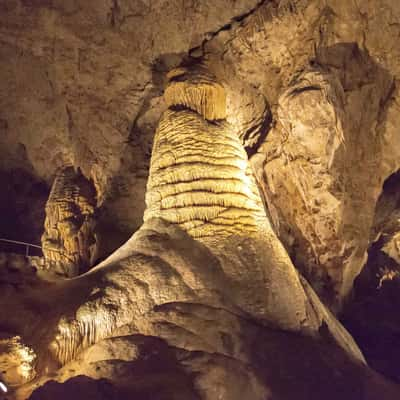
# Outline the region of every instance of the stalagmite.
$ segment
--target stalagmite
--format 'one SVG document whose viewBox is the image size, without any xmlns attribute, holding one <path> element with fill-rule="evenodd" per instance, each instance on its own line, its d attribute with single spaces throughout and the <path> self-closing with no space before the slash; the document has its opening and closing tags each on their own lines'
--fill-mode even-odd
<svg viewBox="0 0 400 400">
<path fill-rule="evenodd" d="M 159 392 L 171 399 L 180 399 L 180 391 L 170 384 L 163 384 L 177 379 L 190 382 L 185 398 L 211 400 L 218 398 L 229 400 L 249 399 L 264 400 L 269 392 L 284 399 L 285 380 L 283 375 L 268 379 L 272 372 L 280 369 L 280 363 L 295 377 L 306 366 L 302 356 L 291 362 L 286 346 L 290 343 L 310 351 L 315 359 L 317 372 L 328 376 L 338 357 L 363 383 L 367 381 L 367 370 L 361 353 L 349 334 L 321 303 L 309 285 L 296 271 L 283 247 L 273 232 L 265 212 L 244 151 L 234 129 L 225 122 L 207 120 L 208 111 L 203 108 L 204 114 L 194 111 L 199 106 L 191 103 L 191 107 L 172 107 L 162 116 L 155 139 L 146 199 L 147 207 L 142 227 L 120 248 L 100 264 L 78 278 L 53 284 L 45 283 L 47 296 L 45 303 L 38 293 L 42 290 L 40 284 L 22 298 L 6 298 L 5 309 L 19 310 L 20 315 L 8 314 L 0 315 L 0 322 L 9 317 L 8 324 L 24 338 L 28 337 L 37 358 L 35 366 L 38 380 L 22 387 L 16 393 L 16 399 L 23 399 L 37 386 L 42 386 L 49 378 L 48 371 L 61 381 L 77 374 L 109 378 L 118 386 L 127 387 L 141 399 Z M 129 350 L 136 353 L 129 371 L 133 385 L 119 379 L 120 359 L 105 359 L 106 370 L 96 366 L 94 375 L 86 350 L 105 343 L 119 344 L 126 339 Z M 140 366 L 141 353 L 144 358 L 155 357 L 160 373 L 148 381 Z M 296 378 L 296 400 L 299 390 L 305 395 L 299 399 L 309 399 L 310 389 L 306 383 Z M 336 391 L 337 385 L 347 393 L 351 390 L 346 381 L 323 383 Z M 157 338 L 158 344 L 146 349 L 139 341 L 143 338 Z M 41 308 L 40 321 L 30 310 Z M 368 383 L 375 391 L 380 383 Z M 176 365 L 176 374 L 172 376 L 171 365 Z M 389 386 L 386 399 L 392 399 Z M 220 383 L 216 386 L 210 385 L 215 379 Z M 21 323 L 21 318 L 34 323 Z M 36 396 L 42 396 L 40 387 Z"/>
<path fill-rule="evenodd" d="M 45 232 L 42 237 L 42 248 L 48 268 L 61 275 L 68 277 L 73 277 L 88 270 L 93 264 L 96 254 L 95 212 L 96 208 L 96 195 L 93 185 L 80 173 L 75 172 L 74 167 L 67 167 L 57 172 L 49 198 L 46 205 Z"/>
<path fill-rule="evenodd" d="M 223 87 L 207 69 L 206 67 L 200 64 L 196 64 L 189 67 L 179 67 L 169 72 L 167 76 L 169 82 L 164 95 L 165 101 L 169 107 L 182 107 L 190 109 L 204 116 L 209 121 L 226 119 L 226 95 Z"/>
<path fill-rule="evenodd" d="M 154 139 L 152 160 L 147 188 L 145 221 L 155 218 L 161 218 L 182 228 L 190 235 L 208 246 L 219 258 L 225 274 L 235 284 L 236 300 L 247 312 L 279 328 L 312 332 L 316 330 L 323 319 L 319 307 L 308 301 L 298 275 L 284 249 L 276 236 L 266 215 L 262 201 L 248 162 L 246 153 L 234 128 L 225 121 L 215 122 L 211 111 L 216 105 L 216 97 L 212 92 L 208 98 L 194 74 L 200 70 L 204 75 L 204 67 L 196 67 L 185 81 L 183 74 L 179 91 L 174 81 L 167 89 L 168 102 L 172 109 L 165 112 L 161 119 Z M 342 329 L 333 322 L 333 318 L 325 318 L 337 339 L 346 349 L 354 346 L 348 334 L 337 333 Z M 225 105 L 224 94 L 215 78 L 208 72 L 208 84 L 218 89 L 220 105 Z M 237 248 L 251 258 L 251 266 L 246 266 L 237 255 Z M 182 96 L 186 96 L 186 108 L 181 101 Z M 186 93 L 202 93 L 187 97 Z M 256 254 L 264 255 L 259 259 Z M 173 108 L 180 104 L 180 109 Z"/>
<path fill-rule="evenodd" d="M 0 0 L 0 154 L 0 400 L 357 400 L 400 400 L 400 209 L 400 45 L 400 0 L 341 1 L 337 0 L 114 0 L 80 1 L 40 0 Z"/>
</svg>

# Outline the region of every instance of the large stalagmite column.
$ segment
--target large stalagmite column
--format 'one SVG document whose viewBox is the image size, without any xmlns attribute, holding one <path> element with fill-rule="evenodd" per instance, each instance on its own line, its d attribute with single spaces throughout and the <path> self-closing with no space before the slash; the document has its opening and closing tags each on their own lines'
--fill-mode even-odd
<svg viewBox="0 0 400 400">
<path fill-rule="evenodd" d="M 363 357 L 353 340 L 336 319 L 330 315 L 304 280 L 300 278 L 283 247 L 275 235 L 266 216 L 246 155 L 234 128 L 225 122 L 223 88 L 201 67 L 192 67 L 190 72 L 180 69 L 172 74 L 166 97 L 169 108 L 162 117 L 155 138 L 146 198 L 147 208 L 142 226 L 126 243 L 95 268 L 78 278 L 49 285 L 46 299 L 37 300 L 37 291 L 25 294 L 22 299 L 0 296 L 6 310 L 13 309 L 13 314 L 0 312 L 0 326 L 13 326 L 13 331 L 28 339 L 37 361 L 36 365 L 28 364 L 39 376 L 79 358 L 88 347 L 106 338 L 117 347 L 120 336 L 140 335 L 155 338 L 169 347 L 177 364 L 193 381 L 192 388 L 199 387 L 200 395 L 192 398 L 208 400 L 218 398 L 230 399 L 247 398 L 257 400 L 264 399 L 271 380 L 258 373 L 259 365 L 264 369 L 265 359 L 254 365 L 255 353 L 267 352 L 266 360 L 278 358 L 278 362 L 267 368 L 285 368 L 296 377 L 298 373 L 289 361 L 280 362 L 280 353 L 286 353 L 286 344 L 299 333 L 306 335 L 309 344 L 314 343 L 310 336 L 323 340 L 335 341 L 350 357 L 362 363 Z M 88 259 L 87 246 L 94 232 L 91 223 L 95 201 L 82 177 L 69 168 L 57 175 L 47 206 L 46 232 L 43 241 L 47 257 L 65 268 L 66 274 L 73 275 L 75 266 Z M 232 395 L 238 390 L 229 383 L 241 379 L 246 387 L 255 379 L 262 384 L 260 395 Z M 223 375 L 217 374 L 221 387 L 216 393 L 207 383 L 206 392 L 201 389 L 201 380 L 214 383 L 212 371 L 216 365 Z M 198 371 L 198 355 L 207 357 L 202 378 Z M 279 335 L 278 349 L 266 346 L 273 335 Z M 245 365 L 252 375 L 234 369 Z M 47 310 L 39 316 L 31 312 L 36 309 Z M 153 387 L 146 384 L 145 393 L 153 392 Z M 7 335 L 8 344 L 18 334 Z M 155 354 L 158 360 L 163 363 L 163 354 Z M 142 364 L 133 364 L 133 369 L 140 370 Z M 65 369 L 74 371 L 69 363 Z"/>
<path fill-rule="evenodd" d="M 224 88 L 202 64 L 187 68 L 179 68 L 169 73 L 169 83 L 165 92 L 165 98 L 169 108 L 162 116 L 155 136 L 146 196 L 145 222 L 153 218 L 160 218 L 177 225 L 194 238 L 207 246 L 220 260 L 222 267 L 232 286 L 236 300 L 246 311 L 265 321 L 272 321 L 281 328 L 296 330 L 308 330 L 318 324 L 312 311 L 304 300 L 305 294 L 297 273 L 283 247 L 275 235 L 268 219 L 244 149 L 235 130 L 226 120 L 226 94 Z"/>
<path fill-rule="evenodd" d="M 67 277 L 73 277 L 88 270 L 93 264 L 96 252 L 95 216 L 96 204 L 96 193 L 92 184 L 80 172 L 76 172 L 73 167 L 67 167 L 57 173 L 46 207 L 45 231 L 42 237 L 42 248 L 48 267 L 57 273 Z"/>
<path fill-rule="evenodd" d="M 226 122 L 226 97 L 225 90 L 203 66 L 193 66 L 189 69 L 179 68 L 168 73 L 170 81 L 164 96 L 170 109 L 162 116 L 155 139 L 146 196 L 147 208 L 144 219 L 160 217 L 170 222 L 176 223 L 196 239 L 220 239 L 235 235 L 246 236 L 269 229 L 269 225 L 258 190 L 248 164 L 247 156 L 233 127 Z"/>
</svg>

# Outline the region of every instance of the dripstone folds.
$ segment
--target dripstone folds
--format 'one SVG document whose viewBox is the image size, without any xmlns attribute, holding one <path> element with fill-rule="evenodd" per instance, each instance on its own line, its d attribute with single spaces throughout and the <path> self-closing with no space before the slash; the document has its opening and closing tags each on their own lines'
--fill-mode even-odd
<svg viewBox="0 0 400 400">
<path fill-rule="evenodd" d="M 96 234 L 95 230 L 96 222 L 95 216 L 96 208 L 96 193 L 92 184 L 80 172 L 76 172 L 73 167 L 66 167 L 56 175 L 46 207 L 45 231 L 42 237 L 42 247 L 48 268 L 63 276 L 72 277 L 86 271 L 92 266 L 96 256 Z"/>
</svg>

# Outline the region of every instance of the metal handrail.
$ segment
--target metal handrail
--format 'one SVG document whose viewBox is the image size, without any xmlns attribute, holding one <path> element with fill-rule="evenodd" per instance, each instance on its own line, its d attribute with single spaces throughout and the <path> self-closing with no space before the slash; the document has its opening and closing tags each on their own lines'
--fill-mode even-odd
<svg viewBox="0 0 400 400">
<path fill-rule="evenodd" d="M 1 238 L 0 237 L 0 241 L 12 243 L 19 244 L 27 245 L 31 247 L 34 247 L 42 249 L 42 247 L 41 246 L 30 243 L 19 241 L 9 239 Z"/>
<path fill-rule="evenodd" d="M 0 241 L 8 243 L 11 243 L 21 245 L 25 245 L 26 247 L 26 251 L 25 255 L 28 256 L 29 256 L 29 247 L 32 247 L 41 249 L 43 253 L 43 247 L 41 246 L 26 242 L 8 239 L 2 238 L 0 238 Z M 57 249 L 53 249 L 49 248 L 48 250 L 57 252 L 63 254 L 63 252 Z"/>
<path fill-rule="evenodd" d="M 11 243 L 21 245 L 25 245 L 26 247 L 26 249 L 25 256 L 29 256 L 29 248 L 32 247 L 38 248 L 42 250 L 43 251 L 42 247 L 38 245 L 21 241 L 12 240 L 10 239 L 0 238 L 0 241 L 8 243 Z"/>
</svg>

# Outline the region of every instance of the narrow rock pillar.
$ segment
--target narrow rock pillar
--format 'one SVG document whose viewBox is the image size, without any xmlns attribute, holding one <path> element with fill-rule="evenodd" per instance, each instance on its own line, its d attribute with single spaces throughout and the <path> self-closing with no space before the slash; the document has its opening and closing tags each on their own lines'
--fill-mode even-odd
<svg viewBox="0 0 400 400">
<path fill-rule="evenodd" d="M 96 192 L 92 183 L 72 167 L 67 167 L 57 172 L 46 206 L 45 232 L 42 237 L 42 247 L 47 266 L 58 274 L 67 277 L 73 277 L 88 270 L 92 266 L 96 256 L 97 243 L 95 230 L 96 226 Z"/>
</svg>

